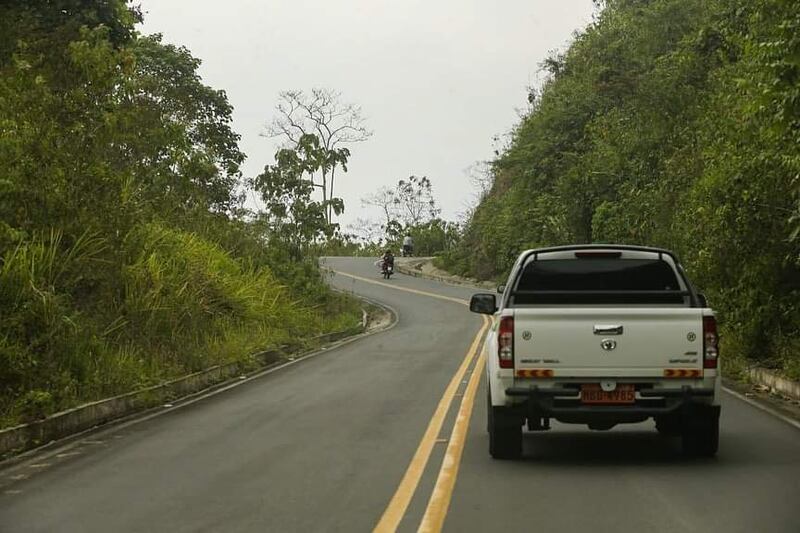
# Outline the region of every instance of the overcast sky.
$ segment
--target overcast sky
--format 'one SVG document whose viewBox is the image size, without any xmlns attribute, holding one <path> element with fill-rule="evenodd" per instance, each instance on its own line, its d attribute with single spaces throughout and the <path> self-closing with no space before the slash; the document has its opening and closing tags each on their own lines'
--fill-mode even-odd
<svg viewBox="0 0 800 533">
<path fill-rule="evenodd" d="M 368 214 L 360 205 L 360 197 L 413 174 L 429 176 L 445 218 L 454 219 L 474 193 L 464 171 L 475 161 L 492 158 L 493 137 L 508 132 L 517 120 L 517 110 L 525 105 L 526 87 L 541 82 L 540 64 L 550 50 L 566 48 L 574 31 L 586 27 L 594 11 L 591 0 L 140 0 L 145 16 L 143 33 L 162 33 L 166 42 L 185 46 L 203 62 L 199 72 L 206 84 L 226 91 L 234 110 L 234 129 L 242 136 L 241 147 L 248 157 L 243 169 L 246 176 L 256 175 L 272 158 L 277 141 L 259 136 L 272 116 L 280 90 L 325 87 L 340 91 L 345 101 L 361 105 L 374 137 L 353 147 L 348 173 L 337 180 L 337 195 L 344 198 L 346 210 L 340 221 L 345 225 Z"/>
</svg>

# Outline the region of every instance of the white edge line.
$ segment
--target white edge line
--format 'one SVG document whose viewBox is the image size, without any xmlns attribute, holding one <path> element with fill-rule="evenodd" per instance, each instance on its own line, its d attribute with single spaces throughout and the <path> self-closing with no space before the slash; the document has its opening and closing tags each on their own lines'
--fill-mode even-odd
<svg viewBox="0 0 800 533">
<path fill-rule="evenodd" d="M 58 454 L 75 448 L 81 443 L 82 437 L 106 435 L 147 421 L 193 404 L 286 368 L 338 349 L 363 338 L 391 330 L 399 323 L 399 313 L 390 306 L 370 298 L 356 296 L 356 297 L 386 310 L 392 315 L 392 320 L 388 325 L 343 339 L 275 366 L 270 366 L 262 370 L 257 370 L 243 379 L 230 378 L 231 383 L 224 385 L 220 384 L 215 388 L 190 394 L 182 398 L 176 399 L 174 405 L 166 408 L 155 406 L 138 413 L 134 413 L 53 441 L 0 461 L 0 473 L 6 474 L 32 462 L 46 460 Z M 1 482 L 0 486 L 8 486 Z"/>
<path fill-rule="evenodd" d="M 722 389 L 727 393 L 738 399 L 743 401 L 758 409 L 770 414 L 797 429 L 800 430 L 800 422 L 780 413 L 776 410 L 761 403 L 748 398 L 742 394 L 727 387 L 723 386 Z"/>
</svg>

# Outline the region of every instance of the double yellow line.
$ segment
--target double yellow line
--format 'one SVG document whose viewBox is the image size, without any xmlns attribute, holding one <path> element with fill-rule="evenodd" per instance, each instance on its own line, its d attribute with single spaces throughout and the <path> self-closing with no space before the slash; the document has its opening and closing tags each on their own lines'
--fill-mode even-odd
<svg viewBox="0 0 800 533">
<path fill-rule="evenodd" d="M 423 532 L 439 532 L 443 526 L 452 496 L 465 443 L 474 401 L 484 362 L 481 340 L 492 322 L 483 314 L 483 323 L 444 392 L 400 483 L 374 530 L 375 533 L 393 532 L 397 529 L 407 510 L 409 504 L 417 489 L 443 425 L 445 417 L 468 370 L 472 367 L 472 372 L 463 395 L 441 467 L 418 531 Z M 393 289 L 467 305 L 464 300 L 386 283 L 342 272 L 334 271 L 338 275 Z"/>
<path fill-rule="evenodd" d="M 484 363 L 484 355 L 478 346 L 479 355 L 464 393 L 438 476 L 418 531 L 423 532 L 438 532 L 442 529 L 452 496 L 465 443 L 475 397 Z M 480 340 L 490 323 L 484 314 L 484 324 L 476 338 Z"/>
<path fill-rule="evenodd" d="M 447 413 L 452 403 L 459 386 L 476 354 L 480 352 L 481 346 L 480 341 L 490 322 L 485 317 L 483 325 L 475 337 L 460 366 L 445 390 L 411 461 L 394 495 L 374 530 L 381 533 L 395 531 L 403 517 L 414 494 L 427 464 Z M 474 398 L 474 391 L 480 378 L 480 370 L 483 359 L 479 357 L 462 400 L 461 407 L 450 438 L 443 463 L 419 531 L 440 531 L 448 507 L 456 476 Z"/>
</svg>

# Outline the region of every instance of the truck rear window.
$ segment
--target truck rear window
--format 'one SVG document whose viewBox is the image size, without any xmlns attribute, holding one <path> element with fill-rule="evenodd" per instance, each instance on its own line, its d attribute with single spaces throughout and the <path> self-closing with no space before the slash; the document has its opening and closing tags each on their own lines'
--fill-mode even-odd
<svg viewBox="0 0 800 533">
<path fill-rule="evenodd" d="M 531 261 L 524 269 L 513 294 L 515 303 L 540 303 L 545 304 L 562 303 L 633 304 L 656 303 L 684 303 L 684 296 L 674 270 L 667 262 L 657 259 L 592 258 L 588 259 L 560 259 Z"/>
</svg>

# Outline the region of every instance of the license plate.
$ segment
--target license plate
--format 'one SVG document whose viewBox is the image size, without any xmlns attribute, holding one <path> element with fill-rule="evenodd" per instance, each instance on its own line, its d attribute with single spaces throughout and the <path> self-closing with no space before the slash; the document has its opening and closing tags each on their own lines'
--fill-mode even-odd
<svg viewBox="0 0 800 533">
<path fill-rule="evenodd" d="M 581 386 L 581 402 L 585 404 L 630 404 L 635 402 L 635 390 L 633 384 L 617 384 L 615 390 L 611 391 L 603 391 L 599 384 L 585 384 Z"/>
</svg>

